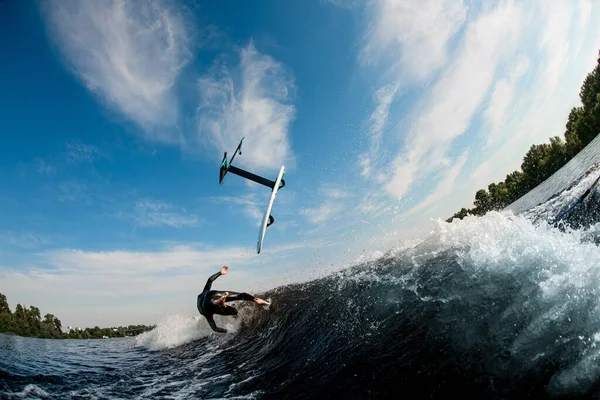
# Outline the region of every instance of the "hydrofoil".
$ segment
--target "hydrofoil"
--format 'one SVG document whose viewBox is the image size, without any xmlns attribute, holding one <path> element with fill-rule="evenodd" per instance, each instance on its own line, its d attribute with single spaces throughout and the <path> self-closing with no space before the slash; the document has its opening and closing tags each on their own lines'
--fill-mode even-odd
<svg viewBox="0 0 600 400">
<path fill-rule="evenodd" d="M 271 195 L 263 218 L 260 226 L 257 244 L 257 253 L 260 254 L 262 247 L 267 227 L 271 226 L 274 222 L 274 218 L 270 215 L 278 191 L 285 186 L 285 181 L 283 178 L 285 174 L 285 167 L 282 165 L 276 179 L 273 181 L 245 170 L 239 168 L 232 165 L 233 160 L 237 154 L 242 154 L 241 149 L 243 141 L 245 137 L 243 137 L 235 150 L 233 155 L 229 161 L 227 159 L 227 152 L 224 152 L 224 156 L 221 164 L 219 184 L 222 185 L 224 179 L 227 173 L 232 173 L 241 177 L 255 182 L 268 187 L 271 189 Z"/>
</svg>

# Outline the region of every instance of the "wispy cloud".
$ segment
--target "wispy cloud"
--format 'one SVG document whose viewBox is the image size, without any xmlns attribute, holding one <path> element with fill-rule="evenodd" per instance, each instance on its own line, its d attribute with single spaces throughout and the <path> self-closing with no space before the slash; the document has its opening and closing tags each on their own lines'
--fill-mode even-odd
<svg viewBox="0 0 600 400">
<path fill-rule="evenodd" d="M 88 252 L 80 250 L 54 250 L 46 253 L 46 262 L 54 266 L 59 272 L 76 272 L 84 274 L 95 274 L 102 273 L 124 275 L 134 275 L 140 273 L 147 275 L 178 269 L 180 273 L 185 269 L 205 268 L 211 266 L 219 265 L 224 259 L 228 259 L 228 251 L 234 254 L 243 254 L 244 250 L 240 248 L 236 249 L 231 248 L 207 251 L 201 251 L 189 246 L 180 246 L 163 251 L 147 252 L 134 252 L 117 250 L 105 252 Z M 230 263 L 236 261 L 235 255 L 232 260 L 229 256 Z"/>
<path fill-rule="evenodd" d="M 242 137 L 246 136 L 243 157 L 239 157 L 239 162 L 257 170 L 276 170 L 285 162 L 293 162 L 289 137 L 289 126 L 295 115 L 295 107 L 290 103 L 293 97 L 294 85 L 291 74 L 270 56 L 260 53 L 252 42 L 240 51 L 240 61 L 237 69 L 232 69 L 224 64 L 216 64 L 210 74 L 199 79 L 198 83 L 201 99 L 198 109 L 199 133 L 199 140 L 220 151 L 233 151 Z"/>
<path fill-rule="evenodd" d="M 551 136 L 564 134 L 564 125 L 571 107 L 576 105 L 579 100 L 577 95 L 582 81 L 596 63 L 598 47 L 600 49 L 600 27 L 584 16 L 590 12 L 588 1 L 571 3 L 558 3 L 553 6 L 544 3 L 531 9 L 541 23 L 533 26 L 533 31 L 529 33 L 533 42 L 543 44 L 536 60 L 528 63 L 532 78 L 527 87 L 514 97 L 511 104 L 513 112 L 505 113 L 501 121 L 496 119 L 490 128 L 496 134 L 495 139 L 499 146 L 495 148 L 482 164 L 477 167 L 468 180 L 472 192 L 490 183 L 504 178 L 507 173 L 519 168 L 523 156 L 531 144 L 547 141 Z M 585 49 L 587 53 L 579 54 L 579 50 L 574 55 L 575 49 Z M 571 48 L 567 57 L 562 51 Z M 496 165 L 502 165 L 506 168 L 499 171 Z M 580 34 L 572 35 L 573 30 Z M 597 39 L 588 42 L 592 37 Z"/>
<path fill-rule="evenodd" d="M 375 178 L 378 183 L 388 179 L 382 174 L 373 172 L 382 170 L 379 164 L 381 159 L 380 146 L 389 117 L 390 107 L 405 87 L 426 80 L 447 63 L 450 44 L 451 40 L 466 21 L 466 6 L 461 2 L 441 0 L 429 0 L 419 3 L 409 0 L 384 0 L 368 3 L 366 10 L 368 27 L 363 38 L 359 58 L 361 65 L 376 68 L 375 73 L 382 78 L 375 93 L 375 109 L 369 119 L 370 149 L 359 156 L 359 164 L 362 170 L 362 175 L 369 178 Z"/>
<path fill-rule="evenodd" d="M 521 11 L 515 4 L 509 2 L 483 14 L 467 26 L 464 39 L 455 59 L 436 83 L 420 108 L 419 113 L 410 128 L 403 154 L 396 158 L 392 175 L 385 189 L 398 200 L 406 194 L 418 174 L 423 175 L 433 172 L 440 167 L 439 160 L 444 158 L 449 146 L 454 139 L 465 133 L 473 116 L 480 106 L 493 81 L 496 70 L 503 57 L 513 52 L 516 41 L 522 30 Z"/>
<path fill-rule="evenodd" d="M 148 130 L 152 138 L 171 142 L 179 140 L 175 135 L 149 130 L 157 126 L 164 127 L 175 123 L 178 116 L 178 103 L 172 89 L 181 70 L 191 59 L 189 25 L 180 9 L 169 2 L 157 1 L 152 2 L 113 0 L 94 2 L 71 0 L 52 0 L 42 5 L 50 25 L 50 33 L 56 41 L 73 71 L 89 90 L 97 94 L 113 108 Z"/>
<path fill-rule="evenodd" d="M 55 174 L 56 172 L 56 168 L 40 158 L 37 158 L 35 162 L 36 164 L 36 170 L 40 175 L 45 176 L 51 176 Z"/>
<path fill-rule="evenodd" d="M 258 193 L 249 193 L 249 194 L 237 196 L 214 196 L 209 198 L 209 200 L 215 203 L 226 203 L 235 205 L 235 209 L 239 210 L 251 218 L 255 222 L 258 227 L 262 221 L 267 203 L 267 199 L 262 199 Z"/>
<path fill-rule="evenodd" d="M 497 141 L 501 136 L 503 126 L 509 115 L 514 109 L 514 98 L 516 94 L 519 80 L 526 72 L 529 67 L 530 63 L 527 58 L 522 58 L 516 63 L 514 67 L 509 70 L 508 76 L 499 80 L 495 83 L 490 103 L 484 114 L 489 126 L 487 146 L 489 146 Z"/>
<path fill-rule="evenodd" d="M 360 200 L 356 209 L 360 213 L 368 215 L 369 218 L 376 217 L 391 211 L 394 209 L 398 210 L 398 206 L 392 207 L 385 197 L 385 193 L 374 191 L 366 193 Z"/>
<path fill-rule="evenodd" d="M 326 4 L 330 4 L 337 7 L 348 9 L 352 10 L 353 9 L 359 8 L 360 6 L 364 5 L 364 2 L 360 0 L 321 0 L 322 3 Z"/>
<path fill-rule="evenodd" d="M 56 249 L 37 253 L 33 259 L 21 262 L 22 268 L 0 268 L 0 281 L 3 285 L 3 292 L 12 304 L 41 304 L 61 319 L 65 325 L 85 326 L 140 323 L 156 323 L 159 317 L 165 313 L 181 310 L 188 315 L 196 315 L 195 298 L 206 282 L 207 278 L 223 265 L 230 266 L 229 274 L 216 282 L 217 287 L 224 287 L 229 290 L 253 292 L 259 288 L 268 289 L 284 283 L 289 283 L 290 275 L 287 271 L 298 272 L 289 267 L 298 261 L 290 255 L 309 246 L 323 246 L 322 241 L 285 244 L 269 250 L 260 255 L 256 254 L 253 247 L 210 247 L 205 245 L 180 243 L 158 248 L 154 251 L 131 251 L 125 250 L 87 251 L 79 249 Z M 274 273 L 267 283 L 264 279 L 265 268 Z M 129 308 L 121 309 L 125 298 Z M 77 301 L 83 296 L 86 302 Z M 44 268 L 36 267 L 40 262 Z"/>
<path fill-rule="evenodd" d="M 368 151 L 359 156 L 360 160 L 359 163 L 362 168 L 361 176 L 368 177 L 373 176 L 373 172 L 378 168 L 373 168 L 372 161 L 376 159 L 380 151 L 384 128 L 388 121 L 390 107 L 400 87 L 399 83 L 396 82 L 385 86 L 376 91 L 375 96 L 377 105 L 374 112 L 371 115 L 369 121 L 371 125 L 370 130 L 370 147 Z M 375 174 L 376 179 L 379 181 L 383 180 L 382 174 Z"/>
<path fill-rule="evenodd" d="M 446 0 L 429 0 L 417 2 L 410 0 L 383 0 L 370 3 L 368 12 L 370 23 L 365 36 L 360 59 L 364 65 L 376 65 L 382 62 L 391 63 L 393 73 L 403 74 L 405 78 L 424 79 L 438 69 L 445 65 L 448 57 L 448 44 L 453 35 L 458 31 L 466 19 L 466 7 L 462 1 Z"/>
<path fill-rule="evenodd" d="M 416 205 L 402 214 L 404 219 L 430 208 L 436 204 L 443 204 L 444 199 L 455 190 L 457 180 L 462 171 L 465 164 L 468 158 L 468 152 L 465 152 L 455 161 L 453 165 L 449 165 L 449 169 L 444 169 L 442 173 L 442 177 L 434 191 Z"/>
<path fill-rule="evenodd" d="M 82 143 L 80 140 L 76 139 L 66 144 L 67 154 L 67 164 L 77 164 L 86 162 L 88 163 L 92 163 L 99 158 L 106 156 L 99 148 L 92 145 Z"/>
<path fill-rule="evenodd" d="M 176 228 L 180 228 L 188 226 L 196 226 L 199 222 L 198 217 L 194 214 L 188 213 L 185 209 L 173 206 L 172 204 L 147 199 L 143 199 L 136 202 L 132 210 L 128 211 L 121 211 L 117 213 L 117 216 L 123 219 L 128 220 L 141 227 L 168 226 Z"/>
<path fill-rule="evenodd" d="M 345 210 L 347 205 L 344 200 L 348 198 L 349 194 L 342 190 L 329 187 L 322 187 L 320 190 L 321 197 L 323 200 L 319 206 L 312 208 L 304 208 L 300 210 L 301 214 L 306 216 L 311 223 L 316 224 L 320 224 L 335 218 L 343 211 Z"/>
<path fill-rule="evenodd" d="M 52 243 L 46 236 L 33 234 L 34 233 L 24 233 L 8 232 L 0 236 L 0 240 L 6 244 L 17 247 L 28 248 L 35 248 L 46 245 Z"/>
<path fill-rule="evenodd" d="M 57 196 L 59 201 L 67 203 L 69 202 L 82 203 L 88 204 L 91 200 L 88 185 L 75 181 L 68 181 L 59 184 L 56 188 L 58 192 Z"/>
</svg>

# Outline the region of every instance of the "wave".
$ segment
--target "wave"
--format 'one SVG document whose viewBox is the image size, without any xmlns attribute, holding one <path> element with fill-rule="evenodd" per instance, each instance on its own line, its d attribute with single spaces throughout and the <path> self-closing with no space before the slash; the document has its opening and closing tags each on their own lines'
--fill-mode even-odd
<svg viewBox="0 0 600 400">
<path fill-rule="evenodd" d="M 592 184 L 600 170 L 596 169 L 545 203 L 517 215 L 510 210 L 489 213 L 481 217 L 471 216 L 449 223 L 439 220 L 426 237 L 401 243 L 387 252 L 365 256 L 356 264 L 316 280 L 279 287 L 258 295 L 272 302 L 268 310 L 246 302 L 237 303 L 238 317 L 214 316 L 218 325 L 228 329 L 228 334 L 214 334 L 203 317 L 174 314 L 159 322 L 156 328 L 131 339 L 131 349 L 118 341 L 99 342 L 115 348 L 105 357 L 93 356 L 81 364 L 90 366 L 83 374 L 67 368 L 75 359 L 65 356 L 63 377 L 37 376 L 26 377 L 4 376 L 9 385 L 5 393 L 20 394 L 25 384 L 33 384 L 51 395 L 91 395 L 102 398 L 124 397 L 305 399 L 310 398 L 372 398 L 420 394 L 432 398 L 468 394 L 489 399 L 536 397 L 594 397 L 600 390 L 600 280 L 599 215 L 600 189 Z M 591 188 L 587 196 L 575 208 L 572 204 Z M 555 216 L 570 209 L 558 225 Z M 43 392 L 24 395 L 41 398 Z M 114 369 L 118 358 L 123 365 Z"/>
<path fill-rule="evenodd" d="M 179 346 L 178 359 L 194 360 L 203 372 L 196 378 L 228 381 L 227 390 L 215 383 L 200 394 L 206 396 L 227 394 L 235 396 L 261 392 L 260 397 L 295 398 L 330 396 L 359 397 L 403 393 L 428 387 L 430 395 L 468 392 L 495 397 L 529 394 L 587 393 L 595 388 L 600 374 L 600 366 L 596 361 L 600 356 L 600 288 L 600 249 L 583 234 L 558 230 L 548 223 L 534 223 L 528 218 L 507 212 L 492 212 L 482 217 L 469 217 L 451 224 L 439 220 L 436 227 L 425 239 L 315 281 L 280 287 L 265 293 L 273 302 L 268 313 L 250 304 L 240 304 L 240 318 L 223 317 L 219 322 L 232 331 L 225 335 L 214 335 L 203 319 L 174 315 L 161 322 L 155 330 L 140 335 L 136 342 L 147 349 L 172 351 Z"/>
</svg>

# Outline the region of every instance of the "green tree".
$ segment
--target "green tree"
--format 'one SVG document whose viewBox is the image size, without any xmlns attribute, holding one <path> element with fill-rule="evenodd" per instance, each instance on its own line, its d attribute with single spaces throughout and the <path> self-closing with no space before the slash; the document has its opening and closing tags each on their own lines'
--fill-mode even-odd
<svg viewBox="0 0 600 400">
<path fill-rule="evenodd" d="M 588 129 L 585 130 L 580 137 L 583 143 L 586 144 L 594 138 L 600 131 L 600 54 L 595 68 L 585 79 L 580 92 L 580 98 L 583 105 L 584 112 L 584 123 Z"/>
<path fill-rule="evenodd" d="M 26 310 L 28 330 L 26 331 L 25 336 L 31 336 L 36 337 L 40 336 L 42 331 L 41 320 L 41 316 L 39 308 L 34 306 L 30 306 L 29 310 Z"/>
<path fill-rule="evenodd" d="M 484 189 L 480 189 L 476 194 L 474 203 L 475 207 L 474 214 L 477 215 L 482 215 L 492 209 L 492 198 L 488 192 Z"/>
<path fill-rule="evenodd" d="M 11 311 L 5 295 L 1 293 L 0 294 L 0 314 L 6 313 L 7 314 L 11 314 Z"/>
<path fill-rule="evenodd" d="M 524 157 L 520 170 L 507 175 L 505 181 L 488 185 L 488 191 L 481 189 L 475 195 L 474 207 L 471 211 L 464 208 L 447 221 L 451 222 L 455 218 L 462 218 L 469 214 L 482 215 L 489 211 L 504 208 L 537 186 L 561 168 L 600 133 L 600 52 L 597 65 L 588 75 L 583 82 L 579 95 L 582 105 L 571 109 L 565 127 L 564 140 L 557 136 L 551 137 L 548 143 L 532 145 Z"/>
<path fill-rule="evenodd" d="M 565 165 L 568 161 L 566 144 L 559 136 L 555 136 L 550 139 L 549 153 L 547 157 L 544 161 L 545 171 L 545 180 Z"/>
<path fill-rule="evenodd" d="M 519 198 L 527 192 L 525 176 L 521 171 L 515 171 L 507 175 L 505 182 L 506 187 L 510 194 L 509 202 L 513 202 Z"/>
<path fill-rule="evenodd" d="M 584 147 L 580 138 L 580 132 L 586 128 L 583 124 L 583 117 L 584 111 L 582 107 L 573 107 L 570 112 L 566 126 L 565 136 L 567 151 L 569 158 L 573 157 Z"/>
</svg>

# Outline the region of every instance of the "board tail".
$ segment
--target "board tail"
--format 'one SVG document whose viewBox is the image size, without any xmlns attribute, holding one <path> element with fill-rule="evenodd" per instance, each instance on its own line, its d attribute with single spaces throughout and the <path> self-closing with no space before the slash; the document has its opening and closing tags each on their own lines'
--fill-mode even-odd
<svg viewBox="0 0 600 400">
<path fill-rule="evenodd" d="M 279 189 L 284 186 L 283 181 L 283 177 L 285 174 L 285 169 L 282 165 L 277 178 L 274 183 L 270 199 L 261 224 L 259 231 L 257 246 L 257 252 L 259 255 L 262 249 L 267 226 L 273 225 L 274 219 L 271 215 L 271 211 Z"/>
</svg>

